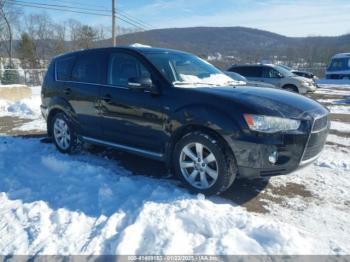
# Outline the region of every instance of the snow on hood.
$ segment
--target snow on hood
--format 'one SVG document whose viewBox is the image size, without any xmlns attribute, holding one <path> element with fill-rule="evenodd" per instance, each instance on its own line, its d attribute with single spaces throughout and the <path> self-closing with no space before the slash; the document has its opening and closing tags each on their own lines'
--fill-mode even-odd
<svg viewBox="0 0 350 262">
<path fill-rule="evenodd" d="M 133 47 L 137 47 L 136 48 L 138 47 L 143 48 L 151 48 L 151 46 L 138 43 L 134 43 L 129 46 Z"/>
<path fill-rule="evenodd" d="M 194 75 L 179 74 L 182 80 L 183 81 L 175 82 L 174 85 L 178 84 L 185 83 L 189 85 L 194 85 L 199 86 L 197 85 L 206 86 L 208 85 L 223 86 L 229 85 L 236 84 L 240 83 L 236 81 L 224 74 L 212 74 L 209 76 L 204 78 L 200 78 Z"/>
</svg>

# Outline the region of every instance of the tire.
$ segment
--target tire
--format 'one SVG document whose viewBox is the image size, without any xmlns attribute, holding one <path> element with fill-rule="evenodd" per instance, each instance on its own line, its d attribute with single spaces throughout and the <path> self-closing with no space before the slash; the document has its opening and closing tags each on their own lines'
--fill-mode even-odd
<svg viewBox="0 0 350 262">
<path fill-rule="evenodd" d="M 176 176 L 179 178 L 188 189 L 195 193 L 202 193 L 206 195 L 210 195 L 219 194 L 228 189 L 236 178 L 237 170 L 234 157 L 227 149 L 226 145 L 205 133 L 200 131 L 196 131 L 187 134 L 180 139 L 175 146 L 173 157 L 173 165 Z M 201 150 L 197 150 L 197 146 Z M 203 153 L 198 154 L 198 151 Z"/>
<path fill-rule="evenodd" d="M 67 153 L 70 154 L 75 152 L 77 148 L 78 144 L 78 139 L 75 131 L 67 115 L 62 112 L 59 112 L 53 117 L 51 122 L 50 123 L 50 128 L 52 132 L 52 137 L 55 145 L 58 150 L 63 153 Z"/>
<path fill-rule="evenodd" d="M 284 90 L 296 93 L 299 93 L 299 91 L 297 87 L 293 85 L 287 85 L 283 87 Z"/>
</svg>

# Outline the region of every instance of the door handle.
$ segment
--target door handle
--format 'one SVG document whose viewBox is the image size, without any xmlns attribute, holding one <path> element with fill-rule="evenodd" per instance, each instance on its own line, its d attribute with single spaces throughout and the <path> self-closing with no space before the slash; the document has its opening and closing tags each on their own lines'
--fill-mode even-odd
<svg viewBox="0 0 350 262">
<path fill-rule="evenodd" d="M 71 88 L 67 87 L 65 88 L 64 89 L 64 94 L 66 95 L 70 95 L 71 91 Z"/>
<path fill-rule="evenodd" d="M 109 94 L 107 94 L 101 99 L 107 103 L 111 103 L 112 99 L 111 95 Z"/>
</svg>

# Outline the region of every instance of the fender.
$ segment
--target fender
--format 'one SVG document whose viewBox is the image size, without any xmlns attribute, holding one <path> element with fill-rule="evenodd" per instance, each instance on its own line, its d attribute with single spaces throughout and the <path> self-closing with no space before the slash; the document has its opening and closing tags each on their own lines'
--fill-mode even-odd
<svg viewBox="0 0 350 262">
<path fill-rule="evenodd" d="M 80 133 L 81 129 L 79 122 L 77 118 L 77 115 L 73 108 L 69 103 L 68 101 L 61 97 L 56 96 L 51 98 L 49 103 L 48 106 L 48 115 L 47 122 L 48 126 L 54 114 L 54 112 L 57 112 L 57 110 L 62 111 L 68 116 L 75 129 L 76 131 L 77 129 L 77 133 Z M 50 130 L 48 128 L 49 132 L 50 134 Z"/>
<path fill-rule="evenodd" d="M 209 108 L 201 104 L 195 104 L 182 107 L 173 112 L 166 123 L 165 129 L 170 137 L 165 149 L 166 163 L 170 164 L 171 158 L 171 152 L 177 141 L 183 134 L 195 129 L 199 129 L 211 131 L 223 138 L 227 143 L 229 136 L 237 138 L 242 135 L 242 130 L 240 129 L 236 119 L 232 116 L 223 111 L 218 108 Z"/>
</svg>

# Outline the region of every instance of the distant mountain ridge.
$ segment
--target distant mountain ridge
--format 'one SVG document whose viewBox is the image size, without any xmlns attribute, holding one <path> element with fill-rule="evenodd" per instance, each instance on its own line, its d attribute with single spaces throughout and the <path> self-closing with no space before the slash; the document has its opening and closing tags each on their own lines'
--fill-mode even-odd
<svg viewBox="0 0 350 262">
<path fill-rule="evenodd" d="M 139 43 L 158 47 L 178 49 L 190 52 L 200 56 L 206 59 L 210 58 L 211 62 L 222 68 L 227 68 L 228 65 L 235 63 L 252 63 L 259 62 L 263 60 L 278 61 L 298 67 L 319 67 L 323 69 L 325 65 L 335 53 L 346 52 L 350 52 L 350 34 L 332 37 L 324 36 L 300 37 L 289 37 L 267 31 L 257 29 L 242 27 L 190 27 L 186 28 L 179 28 L 157 29 L 117 36 L 117 45 L 127 45 L 135 43 Z M 39 40 L 38 48 L 46 50 L 46 59 L 50 60 L 56 43 L 54 40 Z M 94 42 L 96 47 L 110 46 L 112 41 L 109 39 Z M 74 45 L 69 40 L 64 43 L 66 50 L 72 50 Z M 0 44 L 0 55 L 6 56 L 5 49 Z M 13 44 L 15 51 L 18 46 L 19 41 L 15 40 Z"/>
<path fill-rule="evenodd" d="M 284 57 L 288 60 L 302 59 L 314 63 L 326 63 L 334 53 L 350 52 L 350 34 L 332 37 L 323 36 L 301 37 L 289 37 L 262 30 L 242 27 L 192 27 L 188 28 L 180 28 L 158 29 L 119 36 L 116 42 L 121 45 L 126 45 L 134 43 L 140 43 L 158 47 L 172 48 L 184 50 L 202 56 L 212 55 L 218 53 L 224 56 L 238 57 L 242 62 L 265 59 L 270 59 L 275 56 Z M 111 40 L 105 40 L 103 45 L 108 45 Z"/>
</svg>

